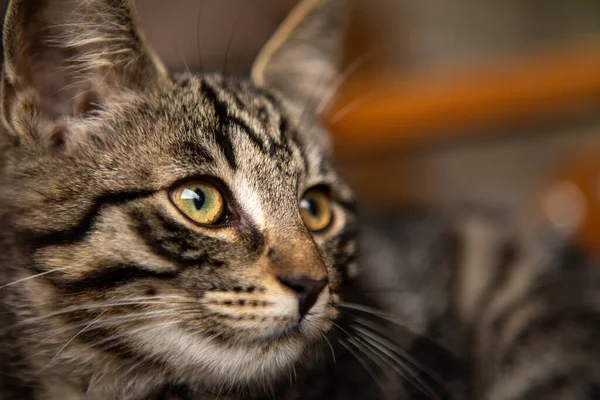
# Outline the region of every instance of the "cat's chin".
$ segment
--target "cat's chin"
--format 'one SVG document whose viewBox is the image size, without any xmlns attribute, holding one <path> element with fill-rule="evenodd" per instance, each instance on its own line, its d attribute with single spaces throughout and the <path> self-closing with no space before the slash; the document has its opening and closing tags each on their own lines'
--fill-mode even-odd
<svg viewBox="0 0 600 400">
<path fill-rule="evenodd" d="M 171 329 L 167 332 L 147 330 L 135 339 L 140 342 L 155 356 L 160 358 L 185 380 L 201 379 L 205 385 L 212 386 L 225 384 L 246 387 L 287 376 L 296 362 L 303 358 L 307 348 L 322 337 L 323 333 L 329 329 L 330 325 L 321 320 L 316 321 L 308 319 L 286 329 L 273 331 L 272 333 L 239 340 L 232 343 L 227 343 L 187 331 L 181 328 Z"/>
</svg>

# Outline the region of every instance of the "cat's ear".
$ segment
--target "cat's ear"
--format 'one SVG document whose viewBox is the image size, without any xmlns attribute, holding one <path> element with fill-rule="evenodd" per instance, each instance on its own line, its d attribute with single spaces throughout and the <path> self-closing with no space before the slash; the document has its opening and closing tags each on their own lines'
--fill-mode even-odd
<svg viewBox="0 0 600 400">
<path fill-rule="evenodd" d="M 137 26 L 132 0 L 13 0 L 8 7 L 3 33 L 5 62 L 2 78 L 2 110 L 4 123 L 16 141 L 24 142 L 50 141 L 57 129 L 64 130 L 65 124 L 85 118 L 111 98 L 124 92 L 153 90 L 167 84 L 168 80 L 166 69 L 147 46 Z"/>
<path fill-rule="evenodd" d="M 256 85 L 277 89 L 302 108 L 311 108 L 313 112 L 329 91 L 338 71 L 341 53 L 344 16 L 342 0 L 303 0 L 293 10 L 258 55 L 252 70 L 252 78 Z"/>
</svg>

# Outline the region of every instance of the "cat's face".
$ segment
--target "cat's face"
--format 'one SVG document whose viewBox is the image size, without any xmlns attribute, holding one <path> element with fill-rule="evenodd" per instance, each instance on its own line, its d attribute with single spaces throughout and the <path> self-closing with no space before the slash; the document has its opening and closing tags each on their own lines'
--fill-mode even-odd
<svg viewBox="0 0 600 400">
<path fill-rule="evenodd" d="M 209 384 L 256 382 L 288 371 L 289 366 L 300 359 L 308 347 L 330 329 L 337 314 L 338 292 L 354 252 L 354 222 L 352 195 L 333 170 L 324 134 L 314 115 L 300 107 L 312 103 L 330 71 L 322 70 L 319 85 L 292 73 L 290 86 L 285 86 L 285 63 L 298 64 L 297 54 L 283 45 L 315 24 L 288 22 L 283 41 L 275 37 L 257 63 L 252 81 L 232 80 L 215 75 L 168 78 L 135 29 L 128 3 L 95 0 L 65 12 L 42 2 L 31 9 L 22 2 L 12 2 L 6 27 L 7 66 L 3 79 L 3 115 L 16 145 L 7 152 L 2 188 L 8 224 L 22 245 L 14 246 L 15 279 L 43 272 L 43 277 L 29 280 L 17 288 L 41 320 L 39 329 L 50 330 L 58 345 L 75 336 L 54 358 L 97 360 L 129 359 L 162 366 L 171 373 L 186 378 L 199 375 Z M 314 7 L 305 16 L 321 22 L 332 12 L 330 2 L 311 2 Z M 39 31 L 31 21 L 41 21 L 50 16 L 60 22 Z M 57 84 L 55 60 L 65 54 Z M 16 49 L 36 49 L 36 58 Z"/>
</svg>

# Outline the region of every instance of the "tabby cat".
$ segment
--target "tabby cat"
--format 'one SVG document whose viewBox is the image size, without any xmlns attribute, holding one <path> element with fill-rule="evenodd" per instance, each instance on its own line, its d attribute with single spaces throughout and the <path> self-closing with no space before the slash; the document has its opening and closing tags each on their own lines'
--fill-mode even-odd
<svg viewBox="0 0 600 400">
<path fill-rule="evenodd" d="M 333 170 L 328 141 L 314 111 L 335 71 L 342 14 L 336 2 L 310 1 L 300 4 L 259 56 L 250 80 L 230 79 L 210 74 L 169 76 L 138 30 L 131 0 L 45 1 L 11 1 L 4 28 L 5 63 L 2 78 L 2 110 L 6 132 L 12 144 L 2 158 L 2 275 L 3 321 L 2 398 L 81 399 L 144 399 L 162 394 L 167 388 L 184 387 L 193 394 L 269 387 L 281 374 L 287 380 L 294 366 L 330 330 L 337 313 L 339 287 L 348 274 L 354 251 L 354 206 L 352 193 Z"/>
<path fill-rule="evenodd" d="M 1 156 L 0 197 L 0 399 L 131 399 L 280 398 L 284 399 L 455 398 L 470 396 L 475 399 L 580 398 L 597 396 L 593 383 L 598 381 L 597 290 L 600 271 L 581 257 L 538 259 L 535 252 L 509 257 L 472 259 L 469 235 L 457 257 L 455 235 L 436 228 L 432 247 L 420 246 L 430 257 L 413 264 L 401 260 L 395 252 L 413 254 L 403 244 L 419 230 L 410 224 L 408 236 L 390 235 L 393 245 L 366 253 L 380 271 L 387 250 L 408 279 L 415 270 L 423 274 L 397 306 L 407 331 L 365 298 L 367 277 L 356 280 L 356 217 L 352 192 L 333 170 L 329 141 L 317 115 L 334 79 L 342 21 L 341 5 L 335 0 L 302 0 L 258 56 L 249 81 L 212 74 L 169 76 L 140 33 L 131 0 L 15 0 L 10 3 L 4 30 L 5 63 L 2 78 L 2 110 L 7 146 Z M 567 269 L 569 279 L 554 279 Z"/>
</svg>

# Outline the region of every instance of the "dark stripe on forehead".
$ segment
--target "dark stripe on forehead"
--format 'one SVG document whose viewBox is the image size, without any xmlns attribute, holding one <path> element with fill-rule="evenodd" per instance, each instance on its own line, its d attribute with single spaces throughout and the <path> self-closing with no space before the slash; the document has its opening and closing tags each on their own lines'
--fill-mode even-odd
<svg viewBox="0 0 600 400">
<path fill-rule="evenodd" d="M 29 243 L 36 249 L 52 246 L 78 243 L 84 240 L 91 231 L 103 207 L 121 205 L 133 201 L 149 197 L 155 193 L 151 191 L 134 191 L 128 192 L 107 193 L 96 198 L 89 209 L 81 219 L 74 225 L 68 229 L 41 234 L 37 234 L 32 232 L 27 233 Z M 68 201 L 75 201 L 78 199 L 74 198 Z"/>
<path fill-rule="evenodd" d="M 198 142 L 194 141 L 183 141 L 176 143 L 176 147 L 175 151 L 179 154 L 176 154 L 184 158 L 182 161 L 189 161 L 193 160 L 197 164 L 210 164 L 215 162 L 214 157 L 210 153 L 203 145 Z"/>
<path fill-rule="evenodd" d="M 69 293 L 80 293 L 92 290 L 105 290 L 113 288 L 138 280 L 148 278 L 171 279 L 177 276 L 180 271 L 171 272 L 157 271 L 153 271 L 137 265 L 118 265 L 120 266 L 102 267 L 94 271 L 87 274 L 85 278 L 79 280 L 68 282 L 53 282 L 55 286 Z"/>
<path fill-rule="evenodd" d="M 286 112 L 282 109 L 281 100 L 277 99 L 274 94 L 269 91 L 262 88 L 256 88 L 258 93 L 275 111 L 279 117 L 279 139 L 280 143 L 278 146 L 273 143 L 270 149 L 272 153 L 275 147 L 281 150 L 284 150 L 291 154 L 291 144 L 297 149 L 301 159 L 304 171 L 308 171 L 308 158 L 305 149 L 305 145 L 300 140 L 298 133 L 294 128 L 290 128 L 289 122 L 286 116 Z"/>
<path fill-rule="evenodd" d="M 215 141 L 225 157 L 231 169 L 236 170 L 237 168 L 237 163 L 232 143 L 229 134 L 228 125 L 229 127 L 229 118 L 227 108 L 227 104 L 219 99 L 215 88 L 213 88 L 205 79 L 202 86 L 205 97 L 212 105 L 214 110 L 217 126 L 214 132 Z"/>
<path fill-rule="evenodd" d="M 286 117 L 285 117 L 278 108 L 279 118 L 279 127 L 280 141 L 282 144 L 282 146 L 287 146 L 288 152 L 292 153 L 291 152 L 291 145 L 295 146 L 298 151 L 300 158 L 302 162 L 303 170 L 308 172 L 308 160 L 303 144 L 299 140 L 297 132 L 289 127 L 289 122 Z"/>
<path fill-rule="evenodd" d="M 250 124 L 238 116 L 234 115 L 230 112 L 228 112 L 227 117 L 228 126 L 230 127 L 233 125 L 239 127 L 247 135 L 250 140 L 259 150 L 265 154 L 268 154 L 269 150 L 272 145 L 267 137 L 261 138 L 258 132 L 250 126 Z M 242 86 L 238 85 L 228 85 L 223 88 L 222 92 L 227 94 L 233 101 L 238 110 L 242 110 L 246 109 L 245 103 L 240 99 L 238 91 L 240 90 L 244 90 Z M 263 120 L 265 116 L 265 111 L 263 108 Z"/>
<path fill-rule="evenodd" d="M 267 156 L 273 156 L 278 151 L 282 151 L 290 155 L 290 150 L 287 144 L 287 140 L 285 133 L 280 135 L 280 143 L 277 143 L 266 135 L 262 135 L 253 128 L 252 125 L 237 115 L 233 115 L 230 111 L 232 107 L 237 107 L 240 111 L 245 108 L 244 104 L 239 98 L 239 93 L 235 93 L 236 88 L 226 87 L 218 88 L 210 87 L 208 95 L 213 99 L 218 97 L 217 90 L 223 95 L 227 96 L 228 100 L 216 99 L 221 103 L 222 107 L 218 116 L 218 124 L 222 132 L 226 133 L 231 137 L 231 128 L 235 126 L 239 128 L 241 132 L 246 134 L 248 138 L 257 149 Z M 281 111 L 276 107 L 272 108 L 278 113 Z M 284 127 L 287 131 L 287 123 L 284 121 Z M 262 123 L 265 118 L 264 114 Z M 263 108 L 263 114 L 265 113 Z"/>
<path fill-rule="evenodd" d="M 229 122 L 241 128 L 242 131 L 246 133 L 252 143 L 262 152 L 266 154 L 267 152 L 265 143 L 260 139 L 258 134 L 244 121 L 237 117 L 231 116 Z"/>
<path fill-rule="evenodd" d="M 279 114 L 283 114 L 281 113 L 280 104 L 280 100 L 276 99 L 276 98 L 273 94 L 273 93 L 263 88 L 255 88 L 256 91 L 265 99 L 270 103 L 273 108 L 277 110 Z"/>
</svg>

